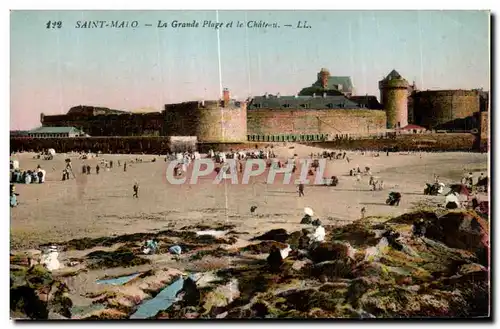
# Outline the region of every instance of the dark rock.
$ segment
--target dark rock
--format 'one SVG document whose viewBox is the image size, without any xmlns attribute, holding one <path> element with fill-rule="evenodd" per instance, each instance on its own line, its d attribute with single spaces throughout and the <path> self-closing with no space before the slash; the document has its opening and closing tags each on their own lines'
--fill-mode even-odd
<svg viewBox="0 0 500 329">
<path fill-rule="evenodd" d="M 70 298 L 66 294 L 68 290 L 67 286 L 63 283 L 53 279 L 51 273 L 41 266 L 38 265 L 24 271 L 11 272 L 10 309 L 16 318 L 27 318 L 40 320 L 49 319 L 49 313 L 53 315 L 56 313 L 66 318 L 71 318 L 71 309 L 73 304 Z"/>
<path fill-rule="evenodd" d="M 483 219 L 471 210 L 470 212 L 450 212 L 438 218 L 433 214 L 427 218 L 427 226 L 425 234 L 427 238 L 442 242 L 452 248 L 467 250 L 476 253 L 480 264 L 488 266 L 489 242 L 489 227 L 488 222 Z M 423 218 L 426 214 L 416 214 L 413 216 L 419 216 Z M 471 230 L 471 223 L 474 227 Z"/>
<path fill-rule="evenodd" d="M 246 319 L 251 318 L 252 314 L 252 310 L 241 307 L 238 307 L 230 310 L 225 318 L 232 319 Z"/>
<path fill-rule="evenodd" d="M 287 239 L 287 244 L 289 244 L 292 249 L 299 249 L 300 241 L 301 235 L 302 237 L 302 232 L 300 231 L 297 231 L 290 233 Z"/>
<path fill-rule="evenodd" d="M 327 261 L 315 264 L 311 268 L 311 274 L 315 277 L 325 276 L 329 281 L 336 278 L 353 278 L 352 265 L 350 260 L 345 261 L 339 260 L 332 261 Z"/>
<path fill-rule="evenodd" d="M 285 243 L 288 237 L 288 232 L 284 229 L 273 229 L 262 235 L 254 238 L 251 240 L 271 240 L 280 242 Z"/>
<path fill-rule="evenodd" d="M 43 320 L 48 318 L 49 313 L 47 309 L 47 304 L 41 301 L 37 294 L 35 289 L 27 286 L 21 286 L 10 290 L 10 309 L 21 317 L 24 315 L 31 319 Z"/>
<path fill-rule="evenodd" d="M 116 250 L 111 252 L 98 250 L 90 253 L 85 257 L 93 261 L 88 266 L 89 269 L 104 268 L 121 267 L 125 267 L 136 266 L 150 263 L 151 262 L 147 259 L 136 256 L 131 250 L 125 247 L 121 247 Z"/>
<path fill-rule="evenodd" d="M 345 300 L 345 302 L 351 304 L 354 308 L 358 308 L 359 304 L 358 300 L 364 293 L 368 291 L 373 284 L 372 282 L 367 279 L 362 277 L 354 280 L 352 282 L 348 289 Z"/>
<path fill-rule="evenodd" d="M 283 260 L 280 251 L 280 249 L 275 246 L 272 246 L 268 257 L 267 258 L 267 262 L 269 266 L 272 271 L 278 271 L 281 267 L 283 264 Z"/>
<path fill-rule="evenodd" d="M 253 311 L 253 316 L 257 318 L 262 318 L 266 317 L 269 313 L 268 306 L 265 304 L 261 302 L 255 302 L 251 307 L 252 313 Z"/>
<path fill-rule="evenodd" d="M 376 245 L 380 239 L 376 235 L 372 228 L 365 222 L 361 221 L 357 221 L 350 224 L 334 229 L 331 234 L 333 240 L 346 241 L 350 243 L 354 248 L 364 248 Z"/>
<path fill-rule="evenodd" d="M 231 252 L 223 248 L 219 247 L 215 249 L 205 250 L 201 250 L 199 251 L 195 254 L 190 257 L 190 260 L 197 260 L 201 259 L 206 256 L 221 257 L 229 256 L 233 256 L 237 254 L 238 253 Z"/>
<path fill-rule="evenodd" d="M 192 279 L 188 277 L 184 282 L 183 287 L 181 291 L 184 295 L 183 300 L 183 304 L 190 306 L 194 306 L 199 305 L 201 297 L 201 294 L 196 284 Z"/>
<path fill-rule="evenodd" d="M 261 254 L 270 253 L 273 246 L 274 246 L 280 249 L 286 248 L 288 246 L 284 243 L 282 243 L 270 240 L 271 241 L 263 241 L 259 243 L 246 246 L 239 249 L 243 252 L 248 252 L 254 254 Z"/>
<path fill-rule="evenodd" d="M 336 260 L 344 260 L 348 259 L 348 248 L 345 244 L 333 242 L 323 242 L 309 252 L 311 260 L 316 263 L 319 263 L 327 261 Z"/>
</svg>

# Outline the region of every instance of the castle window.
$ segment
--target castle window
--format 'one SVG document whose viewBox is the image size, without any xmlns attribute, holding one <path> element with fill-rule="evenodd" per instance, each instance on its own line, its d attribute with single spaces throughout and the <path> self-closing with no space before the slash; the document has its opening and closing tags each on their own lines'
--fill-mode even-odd
<svg viewBox="0 0 500 329">
<path fill-rule="evenodd" d="M 333 108 L 335 106 L 331 103 L 327 103 L 329 104 L 325 105 L 329 108 Z"/>
<path fill-rule="evenodd" d="M 253 106 L 256 108 L 261 108 L 261 104 L 254 104 Z"/>
<path fill-rule="evenodd" d="M 310 108 L 309 104 L 301 104 L 301 108 L 302 107 L 307 109 Z"/>
<path fill-rule="evenodd" d="M 290 104 L 283 104 L 282 106 L 285 108 L 289 108 L 290 106 Z"/>
</svg>

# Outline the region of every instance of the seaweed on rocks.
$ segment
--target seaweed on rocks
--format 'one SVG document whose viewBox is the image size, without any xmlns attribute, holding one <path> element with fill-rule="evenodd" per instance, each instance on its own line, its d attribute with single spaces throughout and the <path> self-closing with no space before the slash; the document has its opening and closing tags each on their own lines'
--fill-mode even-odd
<svg viewBox="0 0 500 329">
<path fill-rule="evenodd" d="M 236 228 L 236 225 L 232 224 L 224 224 L 220 223 L 211 226 L 207 225 L 200 225 L 202 224 L 195 225 L 185 226 L 181 228 L 181 231 L 191 230 L 202 231 L 208 230 L 223 231 L 227 231 Z"/>
<path fill-rule="evenodd" d="M 371 226 L 367 223 L 361 221 L 357 221 L 342 227 L 336 228 L 332 231 L 330 235 L 333 240 L 347 241 L 354 247 L 360 248 L 364 246 L 364 248 L 376 245 L 378 243 L 379 239 Z"/>
<path fill-rule="evenodd" d="M 287 240 L 289 236 L 286 230 L 284 229 L 273 229 L 259 236 L 253 238 L 251 241 L 260 240 L 270 240 L 285 243 Z"/>
<path fill-rule="evenodd" d="M 350 257 L 348 256 L 349 252 L 348 246 L 344 243 L 338 242 L 322 242 L 317 246 L 309 251 L 309 254 L 312 261 L 316 263 L 319 263 L 327 261 L 340 260 L 346 260 Z"/>
<path fill-rule="evenodd" d="M 128 248 L 121 247 L 113 251 L 109 252 L 100 250 L 89 253 L 86 257 L 91 260 L 91 262 L 88 267 L 91 269 L 103 268 L 122 267 L 128 267 L 149 264 L 150 260 L 137 256 Z"/>
<path fill-rule="evenodd" d="M 51 273 L 41 266 L 37 265 L 24 271 L 11 272 L 10 307 L 13 317 L 20 318 L 26 317 L 32 319 L 44 320 L 49 318 L 49 314 L 57 314 L 66 318 L 71 317 L 71 308 L 73 304 L 71 300 L 67 295 L 68 289 L 65 284 L 56 280 L 52 277 Z"/>
<path fill-rule="evenodd" d="M 28 318 L 33 319 L 48 319 L 48 311 L 46 303 L 42 302 L 38 296 L 35 289 L 31 287 L 27 286 L 21 286 L 19 287 L 11 288 L 10 293 L 10 309 L 14 312 L 14 316 L 19 317 L 25 314 Z"/>
<path fill-rule="evenodd" d="M 201 259 L 206 256 L 222 257 L 229 256 L 234 256 L 238 254 L 237 252 L 232 252 L 223 248 L 219 247 L 218 248 L 206 250 L 201 250 L 194 254 L 188 259 L 192 261 Z"/>
<path fill-rule="evenodd" d="M 173 242 L 170 238 L 181 238 L 184 242 L 194 244 L 233 244 L 237 239 L 233 237 L 223 238 L 217 238 L 210 235 L 204 235 L 198 236 L 196 232 L 184 231 L 176 231 L 168 229 L 154 233 L 142 233 L 126 234 L 118 236 L 110 237 L 89 238 L 75 239 L 64 242 L 56 243 L 49 243 L 40 245 L 40 248 L 52 245 L 58 245 L 63 247 L 67 250 L 85 250 L 97 247 L 110 247 L 116 244 L 125 244 L 137 246 L 137 244 L 141 244 L 148 240 L 155 239 L 169 244 Z"/>
<path fill-rule="evenodd" d="M 284 243 L 279 242 L 272 240 L 268 240 L 255 244 L 251 244 L 244 247 L 240 248 L 240 251 L 244 252 L 248 252 L 252 254 L 263 254 L 270 253 L 272 247 L 276 247 L 280 249 L 286 248 L 288 246 Z"/>
</svg>

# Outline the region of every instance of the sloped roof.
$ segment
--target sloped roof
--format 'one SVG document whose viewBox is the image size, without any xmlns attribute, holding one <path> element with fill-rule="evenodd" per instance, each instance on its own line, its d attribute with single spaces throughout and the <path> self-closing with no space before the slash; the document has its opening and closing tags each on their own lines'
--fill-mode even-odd
<svg viewBox="0 0 500 329">
<path fill-rule="evenodd" d="M 394 68 L 384 79 L 383 81 L 386 81 L 398 79 L 404 79 L 399 72 L 397 72 Z"/>
<path fill-rule="evenodd" d="M 353 88 L 353 86 L 351 78 L 347 76 L 329 76 L 327 82 L 327 89 L 337 90 L 342 91 L 342 92 L 347 91 L 352 92 Z M 319 79 L 312 86 L 318 87 L 322 87 L 322 83 Z M 343 89 L 339 90 L 338 88 L 339 85 L 341 85 Z"/>
<path fill-rule="evenodd" d="M 408 125 L 400 129 L 405 130 L 411 130 L 416 129 L 418 130 L 425 129 L 423 130 L 427 129 L 424 127 L 412 124 L 408 124 Z"/>
<path fill-rule="evenodd" d="M 49 134 L 66 133 L 73 133 L 71 132 L 77 133 L 81 133 L 81 131 L 74 127 L 40 127 L 29 131 L 29 133 L 45 133 Z"/>
<path fill-rule="evenodd" d="M 147 108 L 141 108 L 135 109 L 130 111 L 130 113 L 134 113 L 138 114 L 143 113 L 159 113 L 160 111 L 154 108 L 149 108 L 145 107 Z"/>
<path fill-rule="evenodd" d="M 255 104 L 260 104 L 260 107 L 265 108 L 277 109 L 292 108 L 298 109 L 302 108 L 307 109 L 335 109 L 348 108 L 350 109 L 361 108 L 357 103 L 353 102 L 344 96 L 328 96 L 324 97 L 320 95 L 315 97 L 311 96 L 282 96 L 278 97 L 273 95 L 266 96 L 257 96 L 252 99 L 248 106 L 248 109 L 258 108 Z"/>
<path fill-rule="evenodd" d="M 365 107 L 372 109 L 383 109 L 383 105 L 379 102 L 376 96 L 371 95 L 367 95 L 365 96 L 351 96 L 349 99 L 354 102 Z"/>
</svg>

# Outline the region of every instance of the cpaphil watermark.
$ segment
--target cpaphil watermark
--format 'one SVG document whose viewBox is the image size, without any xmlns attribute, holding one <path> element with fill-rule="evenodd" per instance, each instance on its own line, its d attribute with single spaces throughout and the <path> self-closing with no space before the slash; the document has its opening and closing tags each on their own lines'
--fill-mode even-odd
<svg viewBox="0 0 500 329">
<path fill-rule="evenodd" d="M 249 184 L 251 177 L 258 177 L 267 174 L 266 181 L 267 184 L 273 184 L 279 181 L 283 184 L 311 184 L 320 185 L 324 183 L 324 175 L 326 168 L 326 159 L 320 159 L 316 160 L 308 159 L 301 159 L 287 162 L 283 164 L 275 159 L 271 161 L 263 159 L 250 159 L 241 162 L 234 159 L 227 159 L 224 163 L 216 165 L 215 161 L 210 158 L 204 158 L 202 159 L 194 159 L 189 165 L 182 160 L 173 160 L 167 165 L 166 176 L 167 182 L 174 185 L 189 184 L 198 184 L 201 178 L 206 179 L 214 176 L 212 180 L 212 184 L 218 184 L 229 181 L 233 185 L 240 184 L 244 185 Z M 293 176 L 298 177 L 292 181 Z"/>
</svg>

